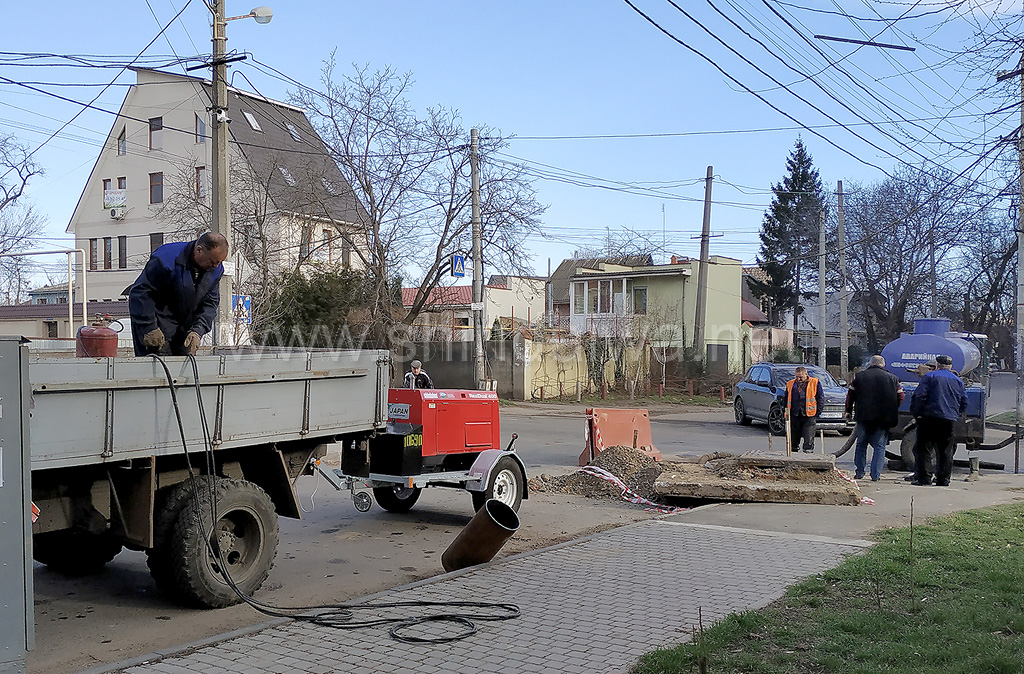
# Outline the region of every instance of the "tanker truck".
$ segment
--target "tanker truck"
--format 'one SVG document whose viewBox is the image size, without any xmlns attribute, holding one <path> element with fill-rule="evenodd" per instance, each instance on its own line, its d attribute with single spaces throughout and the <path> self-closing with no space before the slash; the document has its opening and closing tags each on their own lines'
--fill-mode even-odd
<svg viewBox="0 0 1024 674">
<path fill-rule="evenodd" d="M 900 440 L 900 456 L 908 470 L 913 470 L 915 463 L 913 449 L 916 442 L 916 426 L 910 413 L 911 398 L 921 379 L 917 369 L 921 365 L 933 363 L 937 355 L 951 356 L 953 363 L 952 369 L 965 381 L 967 392 L 967 406 L 965 414 L 954 424 L 954 440 L 956 444 L 964 443 L 968 451 L 990 448 L 982 444 L 985 435 L 986 387 L 974 379 L 982 360 L 982 346 L 987 336 L 978 334 L 951 332 L 949 319 L 933 318 L 917 318 L 914 323 L 914 332 L 903 334 L 883 348 L 881 354 L 886 362 L 886 369 L 899 379 L 906 394 L 899 410 L 899 423 L 890 433 L 890 440 Z"/>
</svg>

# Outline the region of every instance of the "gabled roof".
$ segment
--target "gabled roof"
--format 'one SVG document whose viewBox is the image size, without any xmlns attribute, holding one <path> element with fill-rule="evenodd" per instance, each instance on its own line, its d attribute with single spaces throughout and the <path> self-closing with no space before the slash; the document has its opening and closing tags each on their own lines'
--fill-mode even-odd
<svg viewBox="0 0 1024 674">
<path fill-rule="evenodd" d="M 767 323 L 769 319 L 757 306 L 746 300 L 741 300 L 741 320 L 745 322 L 756 323 Z"/>
<path fill-rule="evenodd" d="M 588 269 L 599 270 L 602 265 L 613 265 L 627 267 L 635 267 L 652 266 L 653 258 L 649 253 L 640 255 L 627 255 L 596 258 L 572 258 L 563 260 L 551 274 L 550 281 L 552 288 L 552 300 L 554 304 L 563 304 L 569 302 L 569 279 L 576 275 L 578 269 Z"/>
<path fill-rule="evenodd" d="M 36 304 L 0 305 L 0 320 L 25 320 L 42 319 L 49 320 L 66 319 L 68 315 L 68 304 Z M 125 317 L 129 316 L 129 309 L 127 301 L 89 302 L 87 306 L 88 316 L 90 320 L 97 314 L 108 314 L 114 318 Z M 77 322 L 82 316 L 81 303 L 74 303 L 74 315 Z"/>
<path fill-rule="evenodd" d="M 442 308 L 446 309 L 468 307 L 472 304 L 472 286 L 462 285 L 435 288 L 430 292 L 424 305 L 425 308 Z M 404 307 L 411 307 L 416 299 L 418 288 L 402 288 L 402 299 Z"/>
</svg>

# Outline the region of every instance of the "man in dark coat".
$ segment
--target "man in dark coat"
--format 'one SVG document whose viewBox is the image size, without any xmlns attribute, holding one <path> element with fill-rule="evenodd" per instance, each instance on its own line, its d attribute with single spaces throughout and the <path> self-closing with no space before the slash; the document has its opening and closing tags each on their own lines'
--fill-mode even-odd
<svg viewBox="0 0 1024 674">
<path fill-rule="evenodd" d="M 167 243 L 154 251 L 145 268 L 129 291 L 129 308 L 135 352 L 138 357 L 153 353 L 168 355 L 194 354 L 199 347 L 202 336 L 211 331 L 220 301 L 219 281 L 223 273 L 223 263 L 228 253 L 228 243 L 223 235 L 208 232 L 191 242 Z"/>
<path fill-rule="evenodd" d="M 849 387 L 846 402 L 847 417 L 855 413 L 857 440 L 855 455 L 855 479 L 862 479 L 865 474 L 867 447 L 869 443 L 873 449 L 870 471 L 871 481 L 878 481 L 883 464 L 889 429 L 898 424 L 898 409 L 904 398 L 904 391 L 897 377 L 885 370 L 885 359 L 880 355 L 873 355 L 870 360 L 868 368 L 858 373 Z"/>
<path fill-rule="evenodd" d="M 932 451 L 935 457 L 935 485 L 949 486 L 952 469 L 952 459 L 955 448 L 953 441 L 953 427 L 958 418 L 965 412 L 967 404 L 966 388 L 963 382 L 952 370 L 952 358 L 947 355 L 936 356 L 937 369 L 925 375 L 912 395 L 910 411 L 917 420 L 917 437 L 914 449 L 916 477 L 912 484 L 924 486 L 932 483 L 928 458 Z"/>
</svg>

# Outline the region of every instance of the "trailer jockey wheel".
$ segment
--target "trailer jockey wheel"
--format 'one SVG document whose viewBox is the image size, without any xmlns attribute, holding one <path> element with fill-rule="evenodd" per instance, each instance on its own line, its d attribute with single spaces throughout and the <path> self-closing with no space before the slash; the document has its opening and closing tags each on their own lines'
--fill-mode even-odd
<svg viewBox="0 0 1024 674">
<path fill-rule="evenodd" d="M 488 499 L 495 499 L 510 507 L 515 511 L 519 509 L 526 486 L 524 477 L 518 463 L 512 458 L 505 456 L 498 460 L 491 473 L 489 484 L 483 492 L 472 492 L 473 502 L 475 510 L 480 510 Z"/>
<path fill-rule="evenodd" d="M 381 487 L 374 487 L 373 492 L 374 496 L 381 507 L 389 512 L 396 513 L 404 513 L 409 511 L 418 499 L 421 491 L 419 487 L 407 487 L 403 485 L 394 484 Z"/>
<path fill-rule="evenodd" d="M 352 493 L 352 498 L 354 506 L 358 512 L 364 513 L 369 511 L 372 506 L 372 498 L 368 491 L 357 491 Z"/>
</svg>

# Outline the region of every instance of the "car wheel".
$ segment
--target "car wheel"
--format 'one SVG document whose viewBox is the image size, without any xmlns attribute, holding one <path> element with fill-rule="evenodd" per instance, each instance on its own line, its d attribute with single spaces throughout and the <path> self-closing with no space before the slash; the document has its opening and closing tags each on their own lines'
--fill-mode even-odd
<svg viewBox="0 0 1024 674">
<path fill-rule="evenodd" d="M 735 422 L 740 425 L 750 425 L 751 421 L 751 418 L 745 414 L 745 406 L 741 397 L 737 397 L 734 402 Z"/>
<path fill-rule="evenodd" d="M 776 436 L 785 436 L 786 432 L 786 421 L 783 408 L 778 404 L 773 404 L 769 410 L 767 420 L 769 431 Z"/>
</svg>

